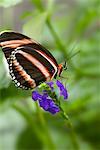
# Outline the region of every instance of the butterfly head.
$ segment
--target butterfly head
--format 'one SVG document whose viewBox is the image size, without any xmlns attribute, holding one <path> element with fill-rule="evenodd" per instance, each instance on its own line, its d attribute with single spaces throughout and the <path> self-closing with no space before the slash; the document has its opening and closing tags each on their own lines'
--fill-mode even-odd
<svg viewBox="0 0 100 150">
<path fill-rule="evenodd" d="M 58 65 L 58 73 L 57 73 L 60 78 L 60 76 L 63 70 L 67 70 L 67 62 L 66 61 L 63 63 Z"/>
</svg>

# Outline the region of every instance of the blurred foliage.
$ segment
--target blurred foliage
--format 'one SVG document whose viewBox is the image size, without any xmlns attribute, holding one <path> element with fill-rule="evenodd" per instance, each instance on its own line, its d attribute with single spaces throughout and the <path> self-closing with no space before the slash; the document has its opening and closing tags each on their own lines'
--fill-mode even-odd
<svg viewBox="0 0 100 150">
<path fill-rule="evenodd" d="M 11 1 L 7 0 L 0 0 L 0 6 L 7 7 L 9 7 L 17 4 L 21 2 L 23 0 L 9 0 Z"/>
<path fill-rule="evenodd" d="M 64 103 L 63 107 L 66 112 L 69 116 L 75 129 L 77 140 L 79 145 L 79 149 L 84 150 L 89 150 L 100 149 L 100 117 L 99 119 L 100 111 L 100 96 L 99 92 L 100 86 L 100 46 L 99 42 L 100 36 L 100 24 L 99 20 L 100 10 L 100 5 L 99 0 L 70 0 L 72 1 L 66 0 L 61 1 L 57 0 L 32 0 L 28 1 L 16 0 L 0 0 L 0 12 L 3 8 L 3 16 L 7 15 L 7 20 L 4 18 L 0 22 L 0 31 L 7 29 L 15 30 L 13 25 L 14 19 L 12 13 L 15 13 L 17 18 L 19 19 L 19 24 L 21 24 L 21 29 L 18 30 L 38 41 L 40 41 L 46 47 L 47 47 L 57 60 L 60 63 L 69 58 L 72 54 L 78 50 L 81 52 L 68 61 L 68 70 L 63 72 L 63 76 L 67 77 L 67 80 L 63 79 L 63 81 L 67 86 L 69 93 L 69 101 Z M 6 63 L 2 51 L 0 51 L 0 149 L 3 150 L 14 149 L 18 150 L 27 149 L 65 149 L 74 149 L 71 136 L 70 131 L 66 124 L 59 114 L 55 116 L 51 116 L 49 113 L 45 113 L 38 108 L 32 101 L 30 91 L 25 91 L 17 89 L 16 88 L 11 81 L 8 74 L 7 64 Z M 19 17 L 17 17 L 17 13 L 19 10 L 19 5 L 22 9 L 24 7 L 24 3 L 28 4 L 27 10 L 26 8 L 21 12 Z M 10 13 L 7 14 L 8 10 Z"/>
</svg>

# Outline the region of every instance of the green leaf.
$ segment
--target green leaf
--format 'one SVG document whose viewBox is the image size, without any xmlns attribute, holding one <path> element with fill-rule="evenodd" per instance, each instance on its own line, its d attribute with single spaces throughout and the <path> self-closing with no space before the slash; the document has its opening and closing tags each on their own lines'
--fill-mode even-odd
<svg viewBox="0 0 100 150">
<path fill-rule="evenodd" d="M 8 7 L 13 6 L 23 1 L 21 0 L 0 0 L 0 6 L 4 7 Z"/>
<path fill-rule="evenodd" d="M 43 10 L 43 8 L 41 0 L 31 0 L 32 3 L 36 5 L 36 6 L 39 10 Z"/>
<path fill-rule="evenodd" d="M 54 4 L 54 0 L 48 0 L 47 7 L 46 9 L 48 13 L 48 17 L 52 17 L 50 16 L 52 15 L 55 8 Z"/>
<path fill-rule="evenodd" d="M 39 40 L 41 37 L 42 32 L 45 25 L 45 22 L 47 17 L 47 13 L 45 12 L 42 13 L 32 17 L 28 22 L 24 24 L 23 29 L 24 34 L 28 35 L 30 37 L 39 41 Z"/>
<path fill-rule="evenodd" d="M 33 134 L 33 130 L 28 126 L 25 130 L 20 133 L 22 134 L 20 134 L 17 142 L 17 146 L 16 146 L 18 150 L 31 149 L 29 150 L 34 149 L 42 149 L 43 146 L 42 143 L 39 138 L 38 139 L 36 132 L 35 134 L 35 130 Z"/>
<path fill-rule="evenodd" d="M 7 109 L 7 110 L 4 111 L 6 112 L 0 112 L 0 149 L 5 150 L 3 149 L 7 149 L 6 148 L 11 150 L 15 149 L 14 146 L 16 145 L 16 141 L 21 133 L 24 129 L 26 125 L 25 121 L 23 119 L 15 110 L 11 109 Z M 17 125 L 18 123 L 20 126 L 19 128 Z M 9 142 L 5 142 L 7 141 L 9 140 Z M 5 130 L 5 134 L 4 132 Z"/>
<path fill-rule="evenodd" d="M 87 31 L 91 28 L 93 24 L 97 24 L 95 23 L 99 21 L 97 21 L 98 19 L 99 9 L 99 5 L 95 3 L 97 2 L 95 0 L 93 4 L 91 3 L 90 2 L 88 6 L 85 2 L 86 5 L 83 5 L 80 1 L 79 5 L 80 3 L 80 8 L 79 6 L 74 8 L 70 14 L 68 26 L 67 28 L 68 32 L 68 40 L 70 43 L 73 39 L 75 40 L 80 37 L 82 37 L 83 38 L 86 32 L 87 34 L 86 36 L 90 34 Z"/>
<path fill-rule="evenodd" d="M 32 15 L 32 12 L 30 11 L 25 11 L 25 13 L 24 11 L 20 17 L 22 19 L 24 19 Z"/>
<path fill-rule="evenodd" d="M 5 107 L 9 107 L 10 106 L 16 101 L 24 100 L 30 97 L 31 93 L 31 91 L 27 91 L 20 89 L 16 88 L 12 83 L 8 88 L 4 88 L 0 90 L 0 107 L 3 107 L 1 106 Z"/>
</svg>

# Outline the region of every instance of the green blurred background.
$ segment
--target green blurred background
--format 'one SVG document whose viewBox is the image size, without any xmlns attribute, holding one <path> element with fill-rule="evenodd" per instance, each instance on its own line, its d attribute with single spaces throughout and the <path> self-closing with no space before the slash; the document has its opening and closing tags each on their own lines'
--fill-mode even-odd
<svg viewBox="0 0 100 150">
<path fill-rule="evenodd" d="M 81 52 L 68 61 L 68 70 L 63 72 L 63 76 L 69 78 L 62 81 L 66 83 L 69 93 L 69 100 L 63 104 L 63 108 L 70 118 L 76 133 L 76 139 L 80 150 L 99 150 L 100 148 L 100 79 L 100 46 L 99 42 L 100 36 L 100 1 L 98 0 L 0 0 L 0 31 L 6 30 L 8 29 L 23 33 L 31 37 L 44 45 L 55 57 L 59 63 L 63 62 L 63 61 L 68 59 L 71 55 L 78 50 Z M 9 76 L 7 64 L 3 53 L 0 48 L 0 150 L 52 150 L 50 149 L 59 150 L 75 150 L 75 145 L 73 144 L 70 130 L 63 119 L 59 114 L 52 116 L 51 114 L 40 111 L 31 98 L 31 92 L 29 91 L 18 90 L 13 84 Z"/>
</svg>

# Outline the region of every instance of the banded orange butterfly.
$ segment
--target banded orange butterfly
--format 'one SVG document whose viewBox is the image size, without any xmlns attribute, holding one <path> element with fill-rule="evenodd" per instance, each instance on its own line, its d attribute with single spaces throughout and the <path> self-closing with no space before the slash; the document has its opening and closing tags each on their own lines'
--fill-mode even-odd
<svg viewBox="0 0 100 150">
<path fill-rule="evenodd" d="M 43 82 L 51 80 L 54 78 L 56 78 L 57 74 L 59 77 L 63 69 L 63 67 L 66 68 L 66 63 L 65 61 L 65 65 L 59 64 L 58 64 L 56 60 L 50 52 L 40 44 L 39 43 L 24 35 L 20 33 L 14 32 L 1 32 L 0 37 L 0 46 L 2 49 L 7 60 L 9 67 L 9 72 L 13 81 L 14 81 L 15 85 L 16 86 L 23 89 L 30 89 L 34 88 L 39 85 Z"/>
</svg>

